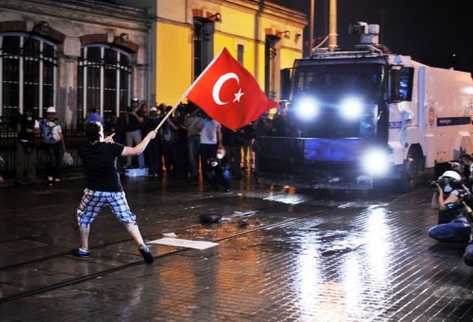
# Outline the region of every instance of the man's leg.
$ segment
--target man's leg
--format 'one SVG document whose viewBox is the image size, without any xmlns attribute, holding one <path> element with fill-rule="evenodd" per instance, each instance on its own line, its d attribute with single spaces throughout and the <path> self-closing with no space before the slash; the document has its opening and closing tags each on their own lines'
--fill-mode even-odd
<svg viewBox="0 0 473 322">
<path fill-rule="evenodd" d="M 130 223 L 126 223 L 125 226 L 128 232 L 135 241 L 139 247 L 140 246 L 145 245 L 145 243 L 142 237 L 141 233 L 137 224 Z"/>
<path fill-rule="evenodd" d="M 142 140 L 141 130 L 138 129 L 130 133 L 132 134 L 133 145 L 135 145 L 139 144 Z M 139 168 L 143 168 L 145 167 L 144 156 L 145 155 L 141 154 L 138 156 L 138 160 Z"/>
<path fill-rule="evenodd" d="M 17 144 L 16 157 L 16 178 L 18 183 L 22 183 L 24 182 L 25 164 L 25 154 L 26 152 L 23 144 L 18 142 Z"/>
<path fill-rule="evenodd" d="M 190 138 L 190 144 L 192 147 L 192 155 L 189 156 L 193 159 L 192 160 L 193 164 L 191 176 L 193 177 L 197 177 L 199 172 L 199 159 L 200 151 L 199 153 L 200 145 L 200 136 L 193 136 L 191 137 Z M 188 152 L 191 153 L 191 151 Z"/>
<path fill-rule="evenodd" d="M 138 245 L 138 249 L 144 259 L 146 263 L 152 263 L 154 259 L 148 246 L 145 244 L 136 221 L 136 216 L 132 213 L 130 209 L 124 192 L 113 192 L 108 194 L 108 203 L 111 208 L 113 213 L 119 221 L 123 223 L 128 232 L 132 237 Z"/>
<path fill-rule="evenodd" d="M 207 175 L 208 169 L 208 164 L 207 164 L 209 156 L 208 147 L 210 145 L 206 144 L 200 144 L 199 148 L 201 164 L 201 171 L 204 182 L 208 181 Z"/>
<path fill-rule="evenodd" d="M 430 228 L 428 232 L 429 237 L 441 242 L 468 242 L 470 238 L 471 227 L 467 221 L 462 219 L 456 219 L 449 223 L 436 225 Z"/>
<path fill-rule="evenodd" d="M 73 254 L 80 257 L 89 256 L 89 245 L 88 240 L 90 232 L 90 225 L 95 218 L 98 214 L 101 209 L 105 204 L 106 200 L 101 192 L 95 192 L 89 189 L 85 189 L 78 208 L 77 211 L 77 222 L 79 229 L 81 246 L 78 250 L 74 250 Z"/>
<path fill-rule="evenodd" d="M 241 173 L 241 166 L 240 168 L 241 160 L 241 155 L 240 146 L 238 145 L 233 145 L 228 147 L 231 152 L 230 170 L 234 178 L 238 180 L 241 179 L 242 174 Z"/>
<path fill-rule="evenodd" d="M 89 244 L 88 242 L 90 230 L 90 225 L 86 226 L 80 225 L 79 228 L 80 233 L 81 249 L 84 250 L 88 251 L 89 249 Z"/>
<path fill-rule="evenodd" d="M 225 192 L 229 192 L 231 189 L 231 180 L 232 178 L 231 173 L 229 169 L 224 169 L 223 172 L 223 183 L 225 191 Z"/>
<path fill-rule="evenodd" d="M 53 145 L 54 157 L 54 179 L 59 182 L 62 175 L 62 164 L 64 155 L 64 151 L 63 147 L 62 142 L 59 142 Z"/>
<path fill-rule="evenodd" d="M 193 138 L 189 136 L 187 144 L 188 148 L 189 167 L 189 177 L 191 178 L 195 176 L 196 170 L 196 165 L 194 157 L 194 151 Z"/>
<path fill-rule="evenodd" d="M 37 152 L 36 148 L 34 146 L 29 148 L 28 149 L 27 151 L 28 153 L 27 175 L 27 178 L 33 183 L 37 183 L 36 172 L 36 168 Z"/>
<path fill-rule="evenodd" d="M 55 159 L 54 153 L 53 144 L 47 144 L 47 151 L 48 157 L 47 174 L 47 178 L 49 183 L 52 184 L 54 179 L 53 174 L 54 176 L 54 157 Z"/>
</svg>

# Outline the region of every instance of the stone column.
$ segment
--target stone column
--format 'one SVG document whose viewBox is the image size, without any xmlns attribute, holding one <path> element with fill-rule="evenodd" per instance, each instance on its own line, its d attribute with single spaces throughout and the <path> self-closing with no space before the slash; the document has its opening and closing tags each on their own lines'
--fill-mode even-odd
<svg viewBox="0 0 473 322">
<path fill-rule="evenodd" d="M 78 38 L 69 37 L 65 38 L 63 54 L 59 58 L 58 87 L 57 108 L 59 116 L 63 121 L 66 128 L 75 128 L 77 123 L 77 118 L 82 116 L 77 115 L 77 83 L 78 59 L 80 56 L 80 42 Z"/>
</svg>

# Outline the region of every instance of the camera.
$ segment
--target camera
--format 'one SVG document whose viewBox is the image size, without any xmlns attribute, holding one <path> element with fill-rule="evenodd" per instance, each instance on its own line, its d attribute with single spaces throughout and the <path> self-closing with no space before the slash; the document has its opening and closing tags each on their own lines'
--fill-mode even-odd
<svg viewBox="0 0 473 322">
<path fill-rule="evenodd" d="M 457 189 L 462 187 L 461 181 L 456 180 L 452 178 L 442 176 L 438 178 L 438 179 L 431 182 L 431 187 L 435 187 L 438 185 L 443 189 L 448 186 L 449 186 L 453 189 Z"/>
</svg>

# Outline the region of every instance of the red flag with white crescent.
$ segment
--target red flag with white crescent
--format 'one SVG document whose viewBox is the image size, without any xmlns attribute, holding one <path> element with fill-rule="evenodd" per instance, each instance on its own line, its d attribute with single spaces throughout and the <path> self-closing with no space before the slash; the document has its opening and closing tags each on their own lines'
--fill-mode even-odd
<svg viewBox="0 0 473 322">
<path fill-rule="evenodd" d="M 225 47 L 217 58 L 213 60 L 192 85 L 187 95 L 188 99 L 206 112 L 211 117 L 229 129 L 236 130 L 256 120 L 265 112 L 271 108 L 276 107 L 277 103 L 269 99 L 261 89 L 253 76 L 236 60 L 231 55 Z"/>
</svg>

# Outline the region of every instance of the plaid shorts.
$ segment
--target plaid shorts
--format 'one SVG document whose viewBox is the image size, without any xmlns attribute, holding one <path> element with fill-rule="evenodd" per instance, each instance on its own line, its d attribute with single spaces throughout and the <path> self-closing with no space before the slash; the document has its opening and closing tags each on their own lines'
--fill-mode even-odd
<svg viewBox="0 0 473 322">
<path fill-rule="evenodd" d="M 131 212 L 127 202 L 126 197 L 124 192 L 109 192 L 95 191 L 85 188 L 80 204 L 77 210 L 77 218 L 79 226 L 89 226 L 103 207 L 108 206 L 110 207 L 113 213 L 120 222 L 130 224 L 136 224 L 136 216 Z"/>
</svg>

